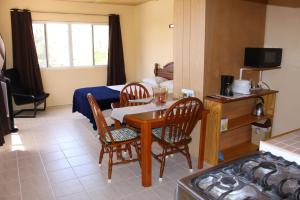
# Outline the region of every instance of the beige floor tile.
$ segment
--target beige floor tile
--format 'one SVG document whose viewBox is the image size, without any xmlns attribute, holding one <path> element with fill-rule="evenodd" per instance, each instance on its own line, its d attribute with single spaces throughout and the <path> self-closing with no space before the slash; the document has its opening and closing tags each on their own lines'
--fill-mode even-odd
<svg viewBox="0 0 300 200">
<path fill-rule="evenodd" d="M 31 177 L 38 176 L 45 176 L 46 174 L 46 172 L 43 166 L 29 166 L 27 167 L 19 168 L 19 175 L 21 180 L 23 180 Z"/>
<path fill-rule="evenodd" d="M 65 158 L 65 156 L 63 152 L 61 151 L 56 151 L 54 152 L 46 153 L 42 153 L 42 158 L 44 162 L 49 162 L 59 160 Z"/>
<path fill-rule="evenodd" d="M 17 154 L 18 159 L 22 159 L 22 158 L 26 159 L 24 158 L 39 156 L 39 152 L 35 150 L 25 150 L 23 151 L 18 151 Z"/>
<path fill-rule="evenodd" d="M 59 145 L 57 144 L 43 144 L 39 143 L 38 146 L 40 150 L 41 153 L 44 154 L 55 152 L 60 151 L 61 149 Z"/>
<path fill-rule="evenodd" d="M 15 181 L 6 181 L 5 183 L 1 183 L 0 186 L 0 195 L 11 196 L 20 195 L 20 185 L 18 180 L 13 180 Z"/>
<path fill-rule="evenodd" d="M 55 200 L 55 197 L 49 193 L 40 193 L 29 191 L 22 193 L 22 200 Z"/>
<path fill-rule="evenodd" d="M 91 156 L 87 154 L 86 155 L 82 155 L 74 157 L 68 158 L 68 160 L 71 166 L 74 167 L 78 166 L 92 163 L 96 163 L 96 160 Z"/>
<path fill-rule="evenodd" d="M 74 140 L 74 141 L 69 142 L 65 142 L 59 143 L 60 148 L 63 150 L 65 150 L 74 148 L 78 148 L 82 146 L 83 144 L 78 142 Z"/>
<path fill-rule="evenodd" d="M 17 169 L 17 159 L 10 159 L 6 160 L 0 161 L 0 173 L 3 171 Z"/>
<path fill-rule="evenodd" d="M 69 168 L 71 167 L 67 159 L 61 159 L 59 160 L 47 162 L 45 164 L 46 171 L 53 171 Z"/>
<path fill-rule="evenodd" d="M 79 179 L 81 183 L 84 187 L 86 191 L 91 191 L 96 190 L 100 188 L 104 187 L 108 185 L 107 178 L 107 177 L 100 173 L 96 174 L 94 174 L 86 176 L 79 178 Z"/>
<path fill-rule="evenodd" d="M 78 177 L 82 177 L 93 174 L 101 174 L 101 171 L 98 165 L 99 164 L 94 163 L 93 164 L 79 165 L 81 166 L 73 167 L 73 169 L 74 171 L 77 176 Z"/>
<path fill-rule="evenodd" d="M 19 181 L 18 170 L 17 168 L 11 168 L 13 169 L 8 169 L 0 172 L 0 183 L 5 184 L 5 182 L 14 181 Z"/>
<path fill-rule="evenodd" d="M 114 188 L 111 183 L 105 187 L 99 188 L 95 190 L 91 191 L 88 191 L 89 198 L 92 200 L 116 200 L 120 199 L 123 195 L 114 189 Z"/>
<path fill-rule="evenodd" d="M 51 172 L 48 172 L 48 176 L 51 183 L 54 184 L 58 183 L 72 179 L 75 179 L 76 177 L 76 176 L 74 172 L 71 168 L 66 168 L 68 169 L 64 169 Z"/>
<path fill-rule="evenodd" d="M 73 157 L 87 154 L 89 152 L 84 148 L 86 147 L 80 146 L 79 147 L 67 149 L 63 150 L 63 152 L 67 158 L 69 158 Z"/>
<path fill-rule="evenodd" d="M 43 163 L 40 156 L 38 155 L 36 156 L 31 156 L 23 158 L 18 159 L 18 166 L 19 168 L 30 167 L 43 167 Z"/>
<path fill-rule="evenodd" d="M 56 196 L 56 197 L 60 197 L 73 194 L 75 193 L 79 193 L 84 191 L 84 189 L 79 180 L 75 179 L 71 180 L 69 180 L 64 182 L 58 183 L 53 185 L 53 190 Z"/>
<path fill-rule="evenodd" d="M 0 194 L 0 199 L 3 200 L 21 200 L 21 195 L 16 195 L 16 194 L 8 196 L 4 194 Z"/>
<path fill-rule="evenodd" d="M 47 178 L 48 177 L 35 176 L 37 177 L 32 177 L 21 181 L 21 189 L 23 200 L 27 199 L 30 200 L 52 200 L 54 196 L 52 192 L 52 190 Z"/>
<path fill-rule="evenodd" d="M 148 190 L 139 192 L 130 194 L 131 195 L 126 196 L 123 198 L 121 199 L 124 200 L 155 200 L 153 199 L 158 200 L 164 200 L 162 199 L 161 199 L 157 193 L 150 189 Z"/>
<path fill-rule="evenodd" d="M 81 192 L 83 193 L 79 193 L 71 194 L 66 196 L 58 197 L 57 200 L 90 200 L 90 199 L 87 193 L 85 192 Z"/>
</svg>

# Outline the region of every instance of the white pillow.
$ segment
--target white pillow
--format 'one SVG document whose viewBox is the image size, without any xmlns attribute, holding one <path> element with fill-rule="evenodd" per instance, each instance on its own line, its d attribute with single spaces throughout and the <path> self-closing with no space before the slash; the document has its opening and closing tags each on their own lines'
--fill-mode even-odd
<svg viewBox="0 0 300 200">
<path fill-rule="evenodd" d="M 160 84 L 161 87 L 166 87 L 168 89 L 169 93 L 172 93 L 173 91 L 173 80 L 168 80 L 166 81 L 165 81 L 161 83 Z"/>
<path fill-rule="evenodd" d="M 151 97 L 153 94 L 153 87 L 157 87 L 158 86 L 153 86 L 153 85 L 148 83 L 142 82 L 141 84 L 146 87 L 146 88 L 148 91 Z"/>
<path fill-rule="evenodd" d="M 150 84 L 154 86 L 159 86 L 157 85 L 163 82 L 169 80 L 162 77 L 156 76 L 158 77 L 154 77 L 144 78 L 142 81 L 142 82 Z"/>
</svg>

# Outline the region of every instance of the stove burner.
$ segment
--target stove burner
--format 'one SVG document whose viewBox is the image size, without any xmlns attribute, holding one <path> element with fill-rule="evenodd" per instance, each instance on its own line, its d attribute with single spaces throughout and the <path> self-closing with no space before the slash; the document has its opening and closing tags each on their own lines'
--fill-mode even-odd
<svg viewBox="0 0 300 200">
<path fill-rule="evenodd" d="M 272 170 L 276 170 L 277 168 L 275 164 L 270 162 L 262 162 L 259 166 L 266 169 Z"/>
<path fill-rule="evenodd" d="M 297 190 L 299 195 L 300 191 L 300 181 L 296 179 L 292 178 L 290 179 L 288 179 L 282 180 L 279 186 L 279 193 L 281 197 L 286 198 L 293 195 L 293 194 L 297 194 Z M 296 198 L 294 198 L 298 200 L 300 197 Z"/>
<path fill-rule="evenodd" d="M 219 179 L 216 181 L 215 186 L 216 187 L 221 189 L 225 191 L 225 192 L 229 192 L 237 190 L 239 190 L 245 185 L 240 181 L 239 181 L 237 177 L 230 175 L 232 176 L 229 176 L 224 174 L 222 175 L 221 175 Z"/>
<path fill-rule="evenodd" d="M 229 187 L 233 187 L 237 184 L 239 183 L 234 179 L 236 178 L 233 177 L 224 177 L 220 179 L 220 181 L 223 186 L 228 185 Z"/>
</svg>

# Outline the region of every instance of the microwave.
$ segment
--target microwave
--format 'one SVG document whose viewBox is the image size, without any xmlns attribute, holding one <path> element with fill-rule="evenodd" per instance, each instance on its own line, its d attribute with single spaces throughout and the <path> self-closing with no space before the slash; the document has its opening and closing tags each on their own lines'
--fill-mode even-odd
<svg viewBox="0 0 300 200">
<path fill-rule="evenodd" d="M 268 68 L 277 67 L 281 66 L 282 56 L 282 48 L 245 48 L 244 66 L 249 67 L 264 68 Z"/>
</svg>

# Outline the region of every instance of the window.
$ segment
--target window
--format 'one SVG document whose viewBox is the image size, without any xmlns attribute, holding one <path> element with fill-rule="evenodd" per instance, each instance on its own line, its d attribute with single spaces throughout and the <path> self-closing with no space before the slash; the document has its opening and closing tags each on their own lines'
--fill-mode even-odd
<svg viewBox="0 0 300 200">
<path fill-rule="evenodd" d="M 33 30 L 35 41 L 40 67 L 68 67 L 73 66 L 78 67 L 107 65 L 108 59 L 108 43 L 109 37 L 108 33 L 109 29 L 107 24 L 70 23 L 50 22 L 45 23 L 39 22 L 33 22 Z"/>
</svg>

